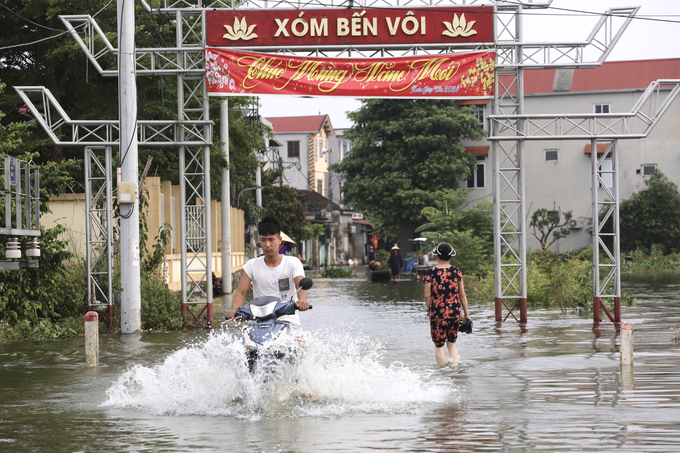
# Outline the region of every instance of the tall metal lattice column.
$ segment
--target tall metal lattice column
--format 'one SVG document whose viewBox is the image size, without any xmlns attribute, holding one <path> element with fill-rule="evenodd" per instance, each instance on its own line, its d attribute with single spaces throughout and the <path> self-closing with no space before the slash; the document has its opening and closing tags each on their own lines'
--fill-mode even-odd
<svg viewBox="0 0 680 453">
<path fill-rule="evenodd" d="M 602 308 L 611 321 L 617 323 L 621 323 L 620 249 L 619 212 L 618 155 L 618 140 L 605 142 L 603 152 L 599 153 L 597 145 L 599 140 L 593 139 L 591 143 L 591 179 L 593 215 L 593 296 L 594 322 L 601 322 L 600 314 Z M 613 299 L 613 316 L 602 301 L 603 297 Z M 603 164 L 611 157 L 611 168 L 609 171 Z M 600 199 L 599 194 L 600 187 L 604 191 L 605 195 L 604 199 Z"/>
<path fill-rule="evenodd" d="M 189 313 L 201 327 L 212 328 L 213 303 L 212 288 L 212 256 L 210 204 L 210 146 L 179 146 L 180 177 L 180 227 L 182 240 L 181 251 L 182 294 L 182 309 L 185 327 Z M 209 115 L 207 88 L 204 74 L 179 73 L 177 77 L 178 97 L 178 116 L 180 120 L 207 120 Z M 191 11 L 181 10 L 176 12 L 177 48 L 193 48 L 202 47 L 205 34 L 204 11 Z M 189 306 L 199 304 L 206 304 L 197 315 Z M 205 322 L 201 319 L 205 312 Z"/>
<path fill-rule="evenodd" d="M 88 283 L 87 287 L 88 309 L 95 307 L 106 307 L 110 328 L 113 324 L 114 307 L 112 282 L 113 272 L 113 220 L 111 216 L 112 212 L 111 147 L 85 147 L 85 179 L 86 205 L 87 279 Z"/>
<path fill-rule="evenodd" d="M 520 310 L 520 322 L 527 323 L 526 254 L 526 236 L 524 166 L 524 140 L 519 138 L 515 140 L 492 141 L 493 178 L 494 184 L 494 231 L 495 309 L 495 321 L 504 321 L 509 315 L 518 320 L 513 311 L 519 304 Z M 523 68 L 518 64 L 522 59 L 523 51 L 522 46 L 517 44 L 522 42 L 522 6 L 518 6 L 513 10 L 502 9 L 497 16 L 497 42 L 511 43 L 498 51 L 498 64 L 507 66 L 496 70 L 494 97 L 494 115 L 522 115 L 524 111 L 524 103 Z M 491 136 L 516 135 L 523 129 L 523 118 L 516 117 L 510 127 L 502 126 L 495 122 L 491 122 Z M 504 307 L 508 314 L 503 317 Z M 514 299 L 514 304 L 505 303 Z"/>
</svg>

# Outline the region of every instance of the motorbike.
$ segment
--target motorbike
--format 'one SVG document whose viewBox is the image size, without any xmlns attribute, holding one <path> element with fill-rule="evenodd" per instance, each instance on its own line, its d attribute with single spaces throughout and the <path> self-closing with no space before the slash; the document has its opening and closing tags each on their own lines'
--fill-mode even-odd
<svg viewBox="0 0 680 453">
<path fill-rule="evenodd" d="M 282 364 L 293 364 L 301 353 L 302 345 L 300 341 L 302 330 L 298 325 L 279 320 L 282 316 L 295 314 L 296 308 L 293 296 L 301 289 L 307 290 L 311 288 L 313 283 L 310 278 L 303 278 L 300 282 L 300 288 L 292 295 L 290 300 L 269 296 L 263 296 L 253 299 L 247 304 L 237 309 L 234 319 L 244 321 L 255 321 L 243 328 L 241 340 L 245 349 L 248 369 L 253 374 L 259 371 L 273 371 Z"/>
</svg>

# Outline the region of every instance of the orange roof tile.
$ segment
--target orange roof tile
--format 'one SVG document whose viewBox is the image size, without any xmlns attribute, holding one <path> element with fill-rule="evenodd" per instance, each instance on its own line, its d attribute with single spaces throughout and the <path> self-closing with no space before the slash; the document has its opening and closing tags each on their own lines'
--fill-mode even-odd
<svg viewBox="0 0 680 453">
<path fill-rule="evenodd" d="M 327 115 L 315 115 L 311 116 L 302 116 L 280 117 L 271 117 L 265 118 L 273 124 L 273 129 L 275 133 L 315 133 L 320 130 Z"/>
<path fill-rule="evenodd" d="M 680 79 L 680 58 L 664 59 L 619 61 L 606 62 L 598 68 L 590 69 L 575 69 L 569 92 L 582 92 L 643 89 L 648 87 L 651 82 L 660 79 Z M 539 70 L 525 70 L 525 94 L 552 94 L 557 71 L 553 69 L 543 69 Z M 506 85 L 511 82 L 508 77 L 502 77 Z"/>
</svg>

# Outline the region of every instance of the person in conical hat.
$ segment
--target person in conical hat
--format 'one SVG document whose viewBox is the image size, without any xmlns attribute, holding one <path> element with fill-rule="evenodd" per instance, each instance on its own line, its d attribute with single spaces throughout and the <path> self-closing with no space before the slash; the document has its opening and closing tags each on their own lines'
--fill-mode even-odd
<svg viewBox="0 0 680 453">
<path fill-rule="evenodd" d="M 390 256 L 388 260 L 388 264 L 390 268 L 393 280 L 400 280 L 400 273 L 403 268 L 404 264 L 404 260 L 400 253 L 400 247 L 396 244 L 392 247 Z"/>
</svg>

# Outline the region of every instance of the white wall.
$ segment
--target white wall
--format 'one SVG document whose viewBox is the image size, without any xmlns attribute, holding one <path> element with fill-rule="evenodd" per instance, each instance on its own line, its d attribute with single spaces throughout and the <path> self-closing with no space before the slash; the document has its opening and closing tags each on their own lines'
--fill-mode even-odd
<svg viewBox="0 0 680 453">
<path fill-rule="evenodd" d="M 592 217 L 592 198 L 590 178 L 590 155 L 583 152 L 589 141 L 567 140 L 526 141 L 526 171 L 525 176 L 526 214 L 529 221 L 533 212 L 541 207 L 552 211 L 553 203 L 565 212 L 571 210 L 574 218 L 586 218 L 584 228 L 574 229 L 569 237 L 554 245 L 553 249 L 563 252 L 573 248 L 587 247 L 593 240 L 586 232 L 588 220 Z M 632 194 L 645 188 L 645 177 L 637 173 L 642 164 L 654 163 L 674 183 L 680 185 L 680 134 L 677 126 L 680 122 L 680 102 L 676 100 L 668 110 L 647 139 L 619 140 L 619 179 L 621 200 L 630 198 Z M 527 113 L 592 113 L 594 104 L 610 103 L 612 113 L 629 112 L 642 91 L 614 92 L 540 95 L 525 96 L 525 109 Z M 470 199 L 484 198 L 492 200 L 492 177 L 491 158 L 486 158 L 486 189 L 470 189 Z M 545 161 L 544 153 L 545 149 L 559 149 L 559 161 Z M 539 248 L 539 243 L 532 235 L 532 229 L 527 227 L 528 248 Z M 465 142 L 462 146 L 486 145 L 490 142 L 479 143 Z M 599 199 L 604 199 L 606 195 L 603 189 L 599 189 Z M 487 115 L 491 107 L 490 103 L 487 107 Z M 465 188 L 465 181 L 460 185 Z"/>
</svg>

